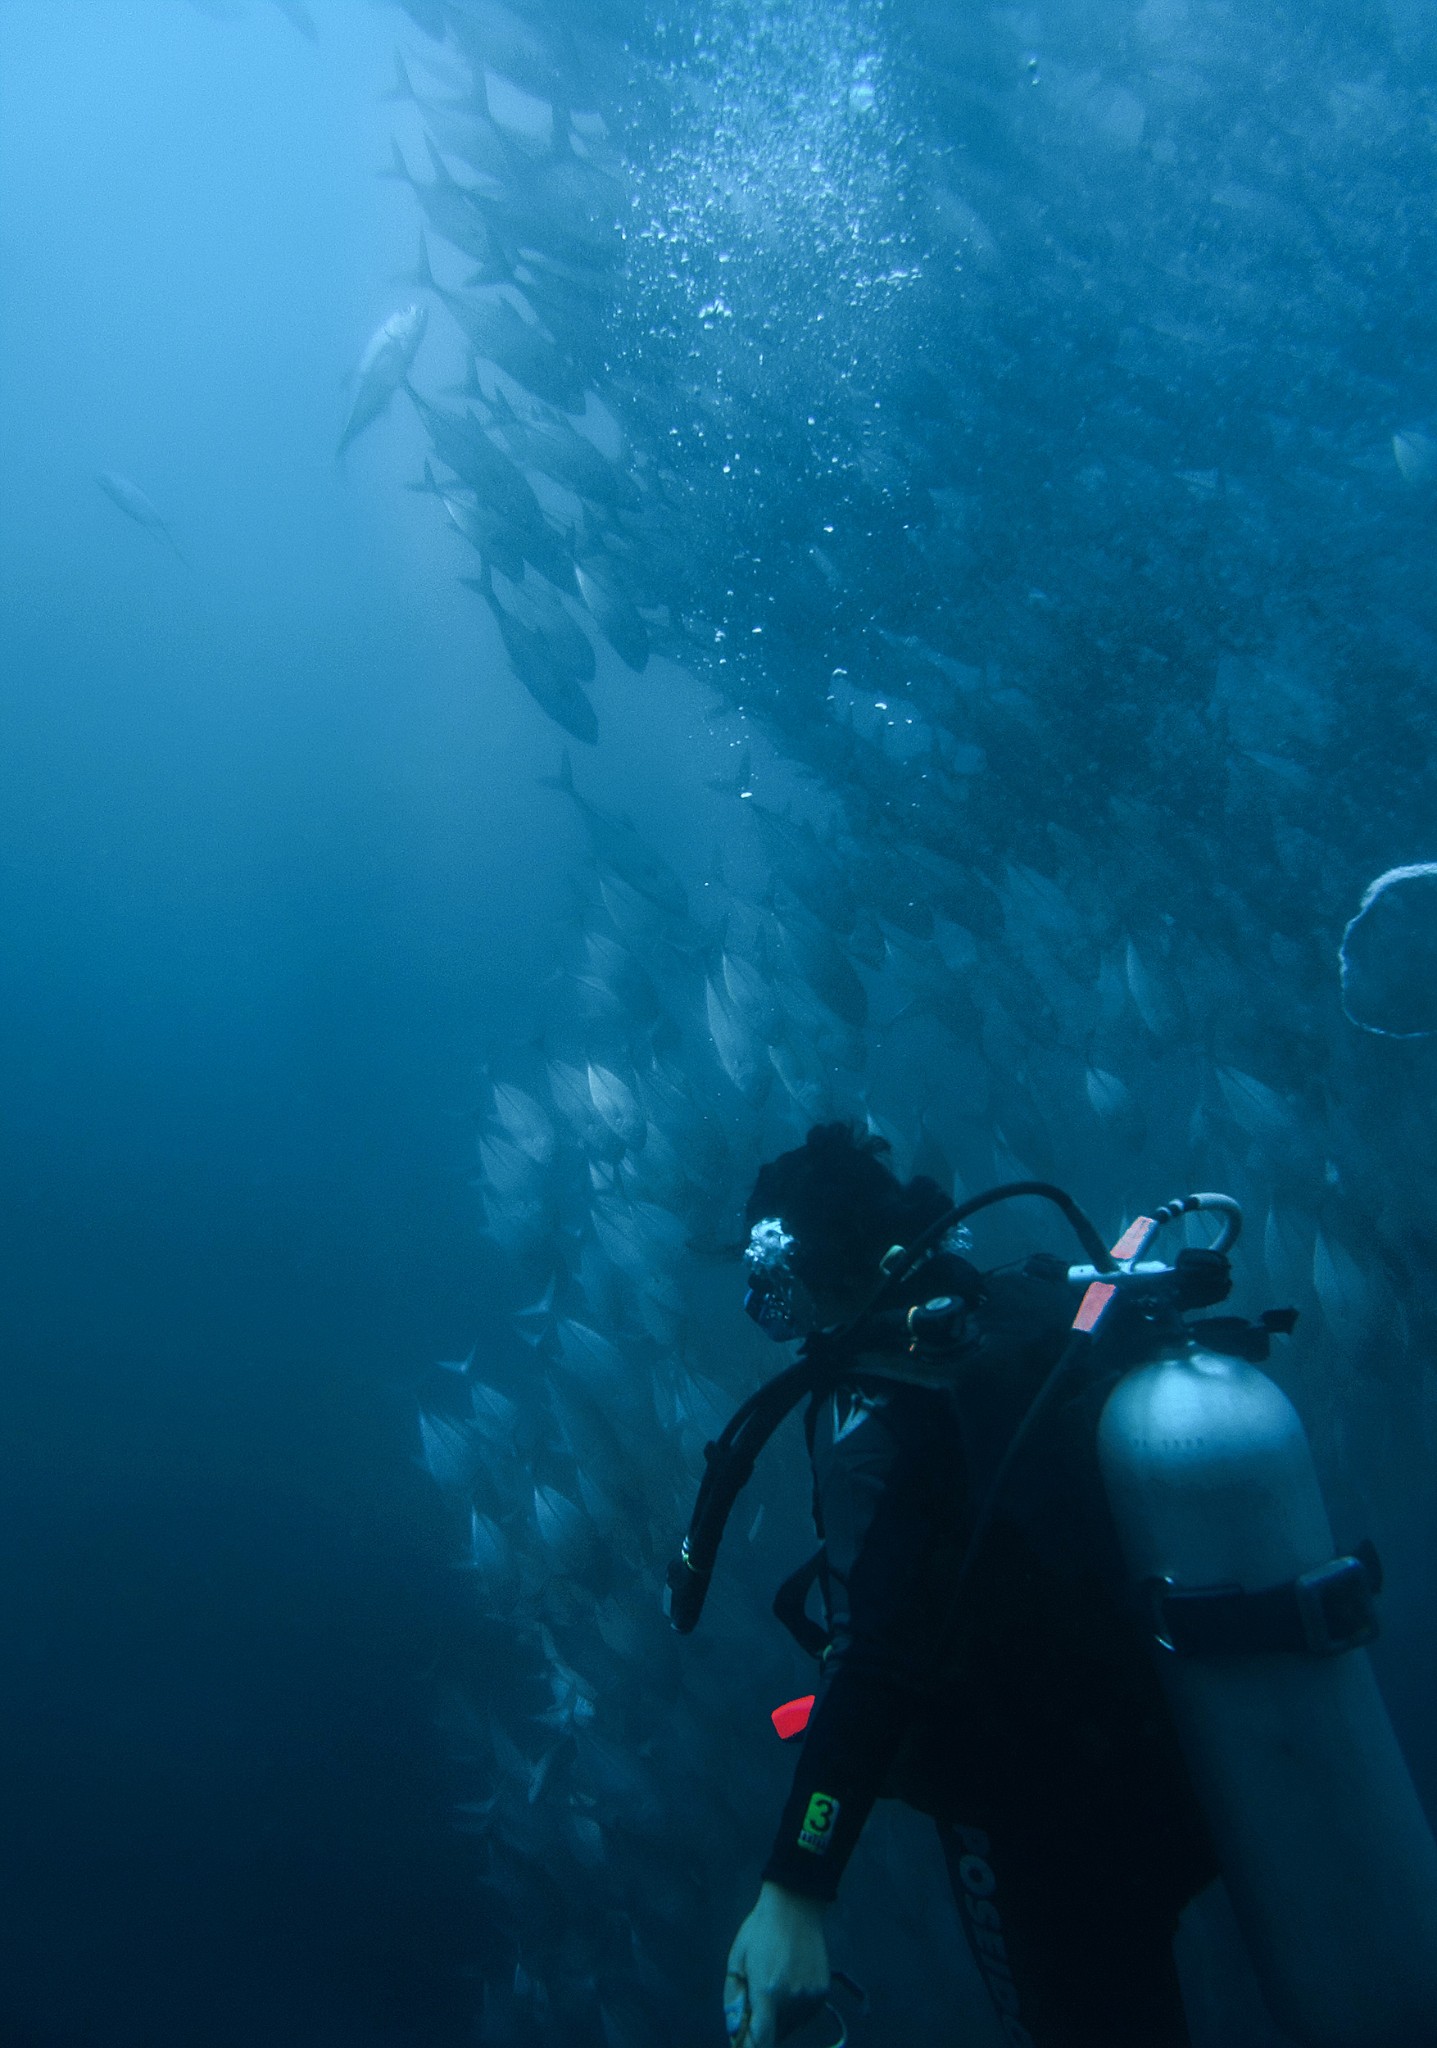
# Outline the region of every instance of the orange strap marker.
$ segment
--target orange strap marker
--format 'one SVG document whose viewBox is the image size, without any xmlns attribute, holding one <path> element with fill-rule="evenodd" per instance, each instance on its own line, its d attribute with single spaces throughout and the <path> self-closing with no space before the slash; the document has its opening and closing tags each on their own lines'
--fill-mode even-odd
<svg viewBox="0 0 1437 2048">
<path fill-rule="evenodd" d="M 1117 1291 L 1115 1284 L 1095 1280 L 1087 1288 L 1071 1327 L 1076 1332 L 1088 1334 L 1094 1330 Z M 1112 1257 L 1124 1263 L 1135 1257 L 1156 1228 L 1155 1219 L 1140 1215 L 1130 1224 L 1112 1250 Z"/>
<path fill-rule="evenodd" d="M 1112 1248 L 1112 1256 L 1121 1262 L 1131 1259 L 1145 1243 L 1156 1227 L 1155 1220 L 1145 1216 L 1139 1216 L 1129 1226 L 1120 1239 Z"/>
<path fill-rule="evenodd" d="M 1089 1285 L 1083 1297 L 1072 1325 L 1074 1332 L 1090 1333 L 1096 1326 L 1111 1300 L 1118 1290 L 1110 1283 L 1093 1282 Z"/>
<path fill-rule="evenodd" d="M 806 1731 L 815 1701 L 815 1695 L 808 1695 L 785 1703 L 772 1711 L 771 1720 L 780 1739 L 784 1741 L 794 1740 Z"/>
</svg>

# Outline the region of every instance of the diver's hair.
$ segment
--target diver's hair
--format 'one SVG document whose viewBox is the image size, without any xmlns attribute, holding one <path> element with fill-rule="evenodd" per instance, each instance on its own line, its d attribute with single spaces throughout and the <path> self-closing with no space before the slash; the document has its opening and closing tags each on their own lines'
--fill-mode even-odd
<svg viewBox="0 0 1437 2048">
<path fill-rule="evenodd" d="M 841 1298 L 866 1289 L 878 1278 L 878 1262 L 893 1244 L 911 1242 L 949 1207 L 949 1197 L 926 1175 L 901 1183 L 881 1157 L 891 1149 L 884 1138 L 859 1133 L 850 1122 L 835 1122 L 813 1126 L 803 1146 L 783 1154 L 760 1170 L 745 1211 L 748 1227 L 764 1217 L 778 1217 L 795 1238 L 793 1270 L 811 1289 Z"/>
</svg>

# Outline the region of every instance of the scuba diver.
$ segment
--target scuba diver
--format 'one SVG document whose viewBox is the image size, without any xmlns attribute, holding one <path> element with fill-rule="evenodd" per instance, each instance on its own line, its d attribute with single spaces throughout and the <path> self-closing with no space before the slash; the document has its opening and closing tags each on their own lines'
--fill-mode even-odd
<svg viewBox="0 0 1437 2048">
<path fill-rule="evenodd" d="M 1184 2048 L 1188 2040 L 1171 1947 L 1179 1913 L 1217 1867 L 1144 1639 L 1120 1608 L 1121 1566 L 1102 1508 L 1096 1463 L 1075 1453 L 1092 1413 L 1061 1418 L 1003 1503 L 951 1628 L 954 1580 L 1003 1447 L 1064 1348 L 1074 1308 L 1065 1265 L 1052 1258 L 986 1277 L 941 1242 L 897 1304 L 900 1337 L 865 1329 L 835 1384 L 807 1410 L 827 1639 L 802 1631 L 822 1660 L 817 1696 L 758 1898 L 732 1946 L 724 1998 L 737 2048 L 770 2048 L 785 2007 L 802 2008 L 829 1988 L 823 1917 L 876 1798 L 897 1795 L 935 1818 L 966 1934 L 1011 2043 L 1068 2048 Z M 910 1244 L 952 1206 L 933 1181 L 899 1183 L 880 1158 L 885 1144 L 833 1123 L 761 1171 L 748 1206 L 750 1311 L 773 1338 L 821 1337 L 856 1314 L 890 1246 Z M 932 1331 L 909 1336 L 909 1311 L 937 1299 Z M 955 1352 L 949 1340 L 957 1321 L 976 1326 Z"/>
<path fill-rule="evenodd" d="M 1336 1558 L 1300 1423 L 1276 1385 L 1252 1368 L 1294 1313 L 1182 1323 L 1179 1315 L 1224 1300 L 1241 1213 L 1227 1196 L 1189 1195 L 1134 1223 L 1111 1252 L 1068 1196 L 1044 1183 L 1015 1183 L 955 1207 L 931 1179 L 900 1182 L 883 1161 L 886 1143 L 834 1122 L 761 1169 L 747 1207 L 747 1312 L 776 1342 L 804 1341 L 797 1360 L 749 1398 L 709 1453 L 689 1536 L 669 1572 L 666 1606 L 679 1633 L 697 1624 L 728 1511 L 775 1427 L 804 1402 L 820 1551 L 780 1589 L 774 1611 L 820 1665 L 815 1694 L 772 1717 L 803 1744 L 754 1904 L 729 1952 L 723 2004 L 733 2048 L 770 2048 L 825 2007 L 831 1983 L 823 1919 L 876 1799 L 896 1796 L 935 1819 L 960 1919 L 1009 2048 L 1189 2048 L 1173 1944 L 1180 1913 L 1222 1868 L 1272 2008 L 1301 2042 L 1414 2045 L 1437 2039 L 1437 1858 L 1364 1657 L 1348 1654 L 1374 1635 L 1375 1553 Z M 1045 1254 L 987 1273 L 968 1262 L 961 1216 L 1021 1194 L 1057 1203 L 1089 1255 L 1085 1267 Z M 1197 1208 L 1222 1214 L 1220 1238 L 1161 1265 L 1145 1254 L 1161 1227 Z M 1199 1687 L 1189 1721 L 1157 1673 L 1156 1641 Z M 1170 1548 L 1134 1598 L 1133 1562 L 1158 1540 L 1167 1500 Z M 1149 1482 L 1177 1442 L 1196 1452 L 1165 1494 Z M 1257 1486 L 1230 1442 L 1261 1413 L 1252 1451 L 1267 1479 Z M 1194 1558 L 1206 1542 L 1194 1590 L 1170 1564 Z M 1201 1506 L 1182 1521 L 1189 1475 Z"/>
</svg>

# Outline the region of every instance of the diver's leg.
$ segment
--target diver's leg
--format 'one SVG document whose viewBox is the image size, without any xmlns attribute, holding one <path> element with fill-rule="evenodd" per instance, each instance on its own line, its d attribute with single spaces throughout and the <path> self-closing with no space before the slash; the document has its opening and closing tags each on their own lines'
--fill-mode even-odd
<svg viewBox="0 0 1437 2048">
<path fill-rule="evenodd" d="M 1120 1844 L 1083 1841 L 997 1814 L 983 1814 L 981 1826 L 976 1819 L 939 1822 L 939 1834 L 964 1930 L 1010 2048 L 1191 2048 L 1171 1946 L 1176 1923 L 1144 1894 L 1140 1872 L 1124 1866 Z"/>
</svg>

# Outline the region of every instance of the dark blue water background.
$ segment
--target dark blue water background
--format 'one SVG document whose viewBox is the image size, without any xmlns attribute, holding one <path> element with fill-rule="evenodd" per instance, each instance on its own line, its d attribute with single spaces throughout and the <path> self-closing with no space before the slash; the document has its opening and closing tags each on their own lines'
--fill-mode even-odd
<svg viewBox="0 0 1437 2048">
<path fill-rule="evenodd" d="M 398 488 L 419 466 L 415 423 L 399 410 L 336 468 L 344 376 L 414 256 L 409 195 L 375 180 L 391 124 L 375 93 L 390 64 L 394 21 L 355 4 L 312 50 L 271 8 L 219 25 L 178 4 L 21 4 L 0 18 L 0 645 L 0 1181 L 5 1186 L 0 1833 L 0 2035 L 10 2044 L 422 2041 L 461 2024 L 464 1887 L 444 1821 L 425 1677 L 447 1587 L 424 1548 L 429 1496 L 413 1467 L 413 1382 L 432 1358 L 467 1349 L 484 1315 L 469 1181 L 477 1065 L 546 973 L 578 833 L 566 807 L 534 789 L 558 756 L 540 715 L 502 673 L 424 505 Z M 711 739 L 671 673 L 654 672 L 614 710 L 622 741 L 664 757 L 651 822 L 674 828 Z M 97 469 L 132 475 L 170 519 L 190 570 L 95 489 Z"/>
</svg>

